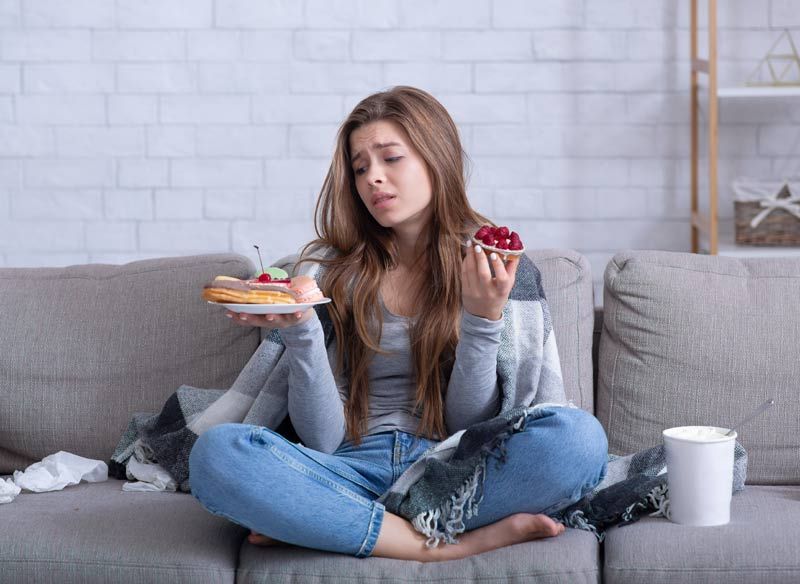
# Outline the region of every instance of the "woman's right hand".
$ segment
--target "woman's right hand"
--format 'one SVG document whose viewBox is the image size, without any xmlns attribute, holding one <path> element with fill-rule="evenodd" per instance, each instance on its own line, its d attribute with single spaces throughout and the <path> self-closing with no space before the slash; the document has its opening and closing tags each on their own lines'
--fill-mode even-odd
<svg viewBox="0 0 800 584">
<path fill-rule="evenodd" d="M 287 314 L 265 314 L 261 315 L 245 313 L 237 313 L 226 309 L 225 315 L 233 320 L 236 324 L 246 326 L 254 326 L 272 329 L 281 329 L 300 324 L 307 321 L 314 315 L 314 308 L 309 308 L 304 311 L 299 311 Z"/>
</svg>

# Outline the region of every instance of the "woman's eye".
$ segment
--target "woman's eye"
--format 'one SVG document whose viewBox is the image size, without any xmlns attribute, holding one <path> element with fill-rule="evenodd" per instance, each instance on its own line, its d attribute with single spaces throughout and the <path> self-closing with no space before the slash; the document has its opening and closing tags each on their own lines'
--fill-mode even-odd
<svg viewBox="0 0 800 584">
<path fill-rule="evenodd" d="M 390 157 L 385 159 L 384 158 L 385 162 L 391 162 L 389 163 L 395 162 L 401 159 L 402 157 L 403 156 L 398 156 L 396 157 Z M 366 172 L 366 168 L 362 167 L 361 167 L 354 170 L 354 174 L 356 175 L 360 175 Z"/>
</svg>

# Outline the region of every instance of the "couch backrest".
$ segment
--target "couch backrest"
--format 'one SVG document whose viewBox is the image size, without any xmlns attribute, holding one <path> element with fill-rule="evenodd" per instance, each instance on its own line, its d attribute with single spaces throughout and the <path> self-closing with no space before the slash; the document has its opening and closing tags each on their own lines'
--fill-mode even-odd
<svg viewBox="0 0 800 584">
<path fill-rule="evenodd" d="M 528 254 L 541 272 L 543 289 L 550 309 L 567 397 L 580 407 L 594 414 L 592 358 L 592 334 L 594 322 L 594 304 L 591 268 L 587 259 L 578 252 L 564 249 L 547 249 L 533 251 Z"/>
<path fill-rule="evenodd" d="M 748 483 L 800 484 L 800 358 L 800 258 L 743 259 L 659 251 L 630 251 L 616 254 L 604 272 L 604 317 L 600 343 L 597 415 L 608 432 L 610 452 L 621 455 L 660 443 L 662 429 L 683 425 L 711 425 L 729 427 L 772 396 L 778 404 L 740 430 L 738 439 L 748 452 Z"/>
<path fill-rule="evenodd" d="M 246 278 L 254 268 L 245 257 L 231 253 L 139 261 L 123 265 L 90 264 L 60 268 L 0 268 L 0 474 L 11 473 L 61 449 L 94 459 L 108 460 L 134 412 L 159 412 L 167 398 L 182 384 L 206 388 L 228 388 L 259 344 L 259 330 L 234 326 L 219 307 L 211 306 L 200 297 L 203 284 L 220 274 Z"/>
</svg>

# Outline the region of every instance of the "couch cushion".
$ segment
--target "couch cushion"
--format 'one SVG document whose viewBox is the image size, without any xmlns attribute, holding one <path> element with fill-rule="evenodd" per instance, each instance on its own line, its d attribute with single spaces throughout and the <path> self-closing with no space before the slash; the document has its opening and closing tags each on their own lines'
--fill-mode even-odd
<svg viewBox="0 0 800 584">
<path fill-rule="evenodd" d="M 108 460 L 134 411 L 159 412 L 168 396 L 182 384 L 205 388 L 225 389 L 233 382 L 259 343 L 259 329 L 240 327 L 223 316 L 223 309 L 208 304 L 201 297 L 202 286 L 216 275 L 248 276 L 254 268 L 247 258 L 230 253 L 138 261 L 124 265 L 91 264 L 61 268 L 0 268 L 0 474 L 19 470 L 61 449 L 93 459 Z"/>
<path fill-rule="evenodd" d="M 0 533 L 0 580 L 4 582 L 29 582 L 70 584 L 143 583 L 234 583 L 239 549 L 249 530 L 207 512 L 191 495 L 184 493 L 122 492 L 123 481 L 111 479 L 101 483 L 82 483 L 54 492 L 38 493 L 22 492 L 11 503 L 0 506 L 3 528 Z"/>
<path fill-rule="evenodd" d="M 565 533 L 555 538 L 515 545 L 456 561 L 424 563 L 373 557 L 361 559 L 339 554 L 325 553 L 291 546 L 259 547 L 245 542 L 242 546 L 237 584 L 278 584 L 282 583 L 327 584 L 341 584 L 387 582 L 419 583 L 438 582 L 524 582 L 578 584 L 583 583 L 596 583 L 600 581 L 599 544 L 591 533 L 568 528 Z"/>
<path fill-rule="evenodd" d="M 728 427 L 740 420 L 768 398 L 775 397 L 777 405 L 739 430 L 739 440 L 748 452 L 748 483 L 800 484 L 800 400 L 798 396 L 798 350 L 800 346 L 800 258 L 743 259 L 659 251 L 635 251 L 616 254 L 605 270 L 604 319 L 600 347 L 597 415 L 607 430 L 610 452 L 624 455 L 661 442 L 661 430 L 674 426 L 699 424 Z"/>
<path fill-rule="evenodd" d="M 591 269 L 588 260 L 582 255 L 572 250 L 558 249 L 534 250 L 527 253 L 541 272 L 543 286 L 552 318 L 567 397 L 584 410 L 594 413 L 592 358 L 592 336 L 594 317 L 594 304 Z"/>
<path fill-rule="evenodd" d="M 716 527 L 695 527 L 674 524 L 663 518 L 645 518 L 634 524 L 607 530 L 604 546 L 604 582 L 611 584 L 666 584 L 698 582 L 728 584 L 785 584 L 800 582 L 800 555 L 796 552 L 800 535 L 800 486 L 749 486 L 732 498 L 731 521 L 728 525 Z"/>
</svg>

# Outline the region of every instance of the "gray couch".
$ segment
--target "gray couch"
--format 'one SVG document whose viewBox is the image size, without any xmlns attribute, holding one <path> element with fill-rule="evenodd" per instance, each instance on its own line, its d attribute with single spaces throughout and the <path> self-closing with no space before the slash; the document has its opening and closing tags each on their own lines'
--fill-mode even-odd
<svg viewBox="0 0 800 584">
<path fill-rule="evenodd" d="M 608 432 L 611 452 L 622 454 L 657 444 L 663 427 L 696 423 L 726 426 L 772 395 L 780 405 L 740 431 L 740 440 L 749 453 L 748 487 L 733 498 L 731 524 L 719 528 L 690 528 L 652 517 L 608 532 L 602 545 L 588 532 L 570 529 L 561 537 L 509 547 L 459 561 L 427 564 L 372 558 L 362 560 L 293 547 L 259 548 L 246 543 L 247 530 L 208 513 L 187 493 L 123 493 L 121 480 L 76 485 L 50 493 L 23 493 L 0 511 L 0 582 L 137 582 L 400 582 L 800 582 L 800 381 L 800 259 L 751 261 L 654 251 L 618 253 L 605 271 L 604 315 L 594 312 L 590 268 L 584 256 L 569 250 L 544 250 L 530 254 L 541 271 L 554 322 L 567 392 L 573 402 L 598 416 Z M 254 268 L 248 259 L 232 253 L 141 261 L 121 266 L 102 265 L 0 270 L 0 475 L 7 475 L 61 449 L 107 462 L 134 411 L 157 412 L 178 385 L 227 389 L 260 342 L 260 331 L 236 326 L 200 298 L 200 286 L 218 273 L 244 277 Z"/>
</svg>

